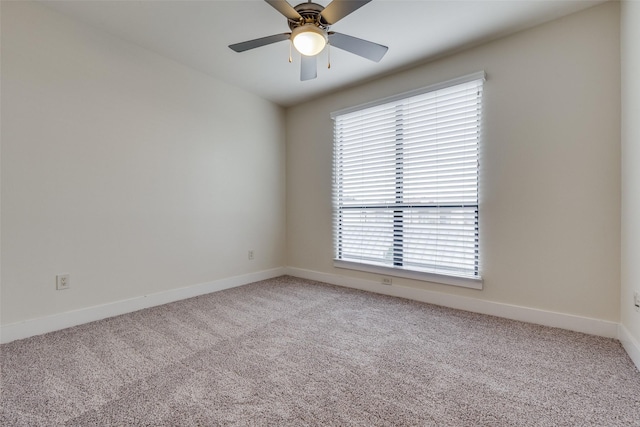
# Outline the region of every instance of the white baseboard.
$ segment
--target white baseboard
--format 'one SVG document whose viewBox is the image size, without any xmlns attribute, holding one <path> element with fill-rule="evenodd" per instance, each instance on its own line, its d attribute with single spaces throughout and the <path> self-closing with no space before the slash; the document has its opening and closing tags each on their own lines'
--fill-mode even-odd
<svg viewBox="0 0 640 427">
<path fill-rule="evenodd" d="M 71 327 L 143 309 L 218 291 L 280 276 L 286 273 L 284 268 L 276 268 L 248 274 L 221 279 L 210 282 L 170 290 L 100 305 L 29 320 L 0 326 L 0 343 L 4 343 Z"/>
<path fill-rule="evenodd" d="M 399 286 L 394 286 L 383 285 L 374 281 L 319 272 L 297 268 L 287 267 L 286 274 L 293 276 L 387 295 L 405 298 L 452 308 L 547 326 L 560 328 L 610 338 L 618 338 L 618 323 L 614 322 L 537 309 L 438 292 Z"/>
<path fill-rule="evenodd" d="M 620 324 L 618 337 L 621 343 L 635 365 L 640 372 L 640 344 L 630 333 L 625 327 L 624 325 Z"/>
<path fill-rule="evenodd" d="M 143 309 L 243 285 L 280 276 L 284 274 L 316 281 L 393 296 L 484 314 L 548 326 L 555 327 L 611 338 L 618 338 L 635 364 L 640 371 L 640 344 L 634 339 L 623 325 L 614 322 L 482 300 L 438 292 L 398 286 L 385 286 L 374 281 L 289 267 L 271 269 L 239 276 L 221 279 L 206 283 L 171 290 L 77 310 L 0 326 L 0 344 L 71 327 Z"/>
</svg>

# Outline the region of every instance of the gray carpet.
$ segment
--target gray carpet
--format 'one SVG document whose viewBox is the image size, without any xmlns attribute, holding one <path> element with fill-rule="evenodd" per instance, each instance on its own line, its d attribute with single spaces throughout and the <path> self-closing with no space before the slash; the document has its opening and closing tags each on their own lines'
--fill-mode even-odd
<svg viewBox="0 0 640 427">
<path fill-rule="evenodd" d="M 2 345 L 1 369 L 0 424 L 4 426 L 98 425 L 209 426 L 225 425 L 456 426 L 640 426 L 640 376 L 618 341 L 507 320 L 292 278 L 282 277 Z"/>
</svg>

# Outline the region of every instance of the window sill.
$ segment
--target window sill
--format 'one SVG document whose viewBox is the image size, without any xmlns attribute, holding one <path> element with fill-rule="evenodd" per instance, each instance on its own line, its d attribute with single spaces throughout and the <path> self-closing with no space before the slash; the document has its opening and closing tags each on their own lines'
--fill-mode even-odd
<svg viewBox="0 0 640 427">
<path fill-rule="evenodd" d="M 405 270 L 397 268 L 370 265 L 353 262 L 338 260 L 334 260 L 334 267 L 339 268 L 372 273 L 395 277 L 399 277 L 416 280 L 475 289 L 479 290 L 483 290 L 483 282 L 482 278 L 471 278 L 451 276 Z"/>
</svg>

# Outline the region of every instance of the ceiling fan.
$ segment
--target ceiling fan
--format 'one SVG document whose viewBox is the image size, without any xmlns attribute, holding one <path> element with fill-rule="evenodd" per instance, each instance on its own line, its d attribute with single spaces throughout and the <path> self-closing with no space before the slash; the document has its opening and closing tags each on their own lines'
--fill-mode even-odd
<svg viewBox="0 0 640 427">
<path fill-rule="evenodd" d="M 287 18 L 287 22 L 291 32 L 274 35 L 234 44 L 228 46 L 234 51 L 241 52 L 285 40 L 291 40 L 292 44 L 301 54 L 301 70 L 300 79 L 303 81 L 317 78 L 317 56 L 324 48 L 328 44 L 378 63 L 387 51 L 389 47 L 351 36 L 335 32 L 329 31 L 329 27 L 366 4 L 372 0 L 333 0 L 326 8 L 311 1 L 292 6 L 285 0 L 264 0 Z"/>
</svg>

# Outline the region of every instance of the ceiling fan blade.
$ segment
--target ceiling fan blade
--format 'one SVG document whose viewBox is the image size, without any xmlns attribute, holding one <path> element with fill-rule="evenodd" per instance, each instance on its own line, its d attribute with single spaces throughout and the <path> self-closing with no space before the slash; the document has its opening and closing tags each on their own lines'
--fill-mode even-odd
<svg viewBox="0 0 640 427">
<path fill-rule="evenodd" d="M 300 14 L 285 0 L 264 0 L 283 15 L 289 19 L 298 20 L 302 18 Z"/>
<path fill-rule="evenodd" d="M 228 47 L 237 52 L 241 52 L 270 44 L 289 39 L 291 33 L 283 33 L 256 39 L 230 45 Z"/>
<path fill-rule="evenodd" d="M 388 47 L 375 43 L 344 34 L 333 32 L 329 32 L 329 43 L 333 46 L 376 62 L 379 62 L 388 50 Z"/>
<path fill-rule="evenodd" d="M 322 18 L 330 25 L 332 25 L 353 12 L 371 1 L 372 0 L 333 0 L 321 13 Z"/>
<path fill-rule="evenodd" d="M 317 77 L 317 56 L 309 56 L 301 55 L 301 71 L 300 80 L 303 81 L 314 79 Z"/>
</svg>

